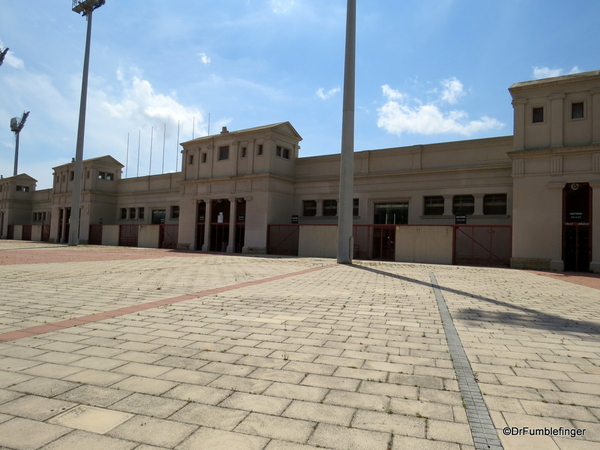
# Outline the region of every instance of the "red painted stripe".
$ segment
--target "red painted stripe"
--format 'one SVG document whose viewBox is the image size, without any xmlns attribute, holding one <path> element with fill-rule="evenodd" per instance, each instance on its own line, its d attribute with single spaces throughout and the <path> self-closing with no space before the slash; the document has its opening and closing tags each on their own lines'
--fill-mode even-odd
<svg viewBox="0 0 600 450">
<path fill-rule="evenodd" d="M 7 342 L 69 328 L 76 326 L 100 321 L 111 318 L 155 308 L 162 306 L 174 304 L 185 301 L 252 286 L 310 273 L 332 267 L 334 265 L 328 265 L 300 271 L 232 285 L 207 290 L 142 304 L 130 306 L 71 319 L 69 319 L 0 334 L 0 343 Z"/>
</svg>

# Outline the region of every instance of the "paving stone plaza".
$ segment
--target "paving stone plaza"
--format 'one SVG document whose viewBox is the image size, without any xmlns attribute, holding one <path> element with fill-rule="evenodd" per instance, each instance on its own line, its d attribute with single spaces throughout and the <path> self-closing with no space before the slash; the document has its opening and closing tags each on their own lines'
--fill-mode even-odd
<svg viewBox="0 0 600 450">
<path fill-rule="evenodd" d="M 167 449 L 190 450 L 387 450 L 420 449 L 443 450 L 498 449 L 591 450 L 600 448 L 600 290 L 561 278 L 518 270 L 358 261 L 352 266 L 337 265 L 332 259 L 269 257 L 192 253 L 137 248 L 80 246 L 72 248 L 54 244 L 0 240 L 0 449 L 23 450 L 150 450 Z"/>
</svg>

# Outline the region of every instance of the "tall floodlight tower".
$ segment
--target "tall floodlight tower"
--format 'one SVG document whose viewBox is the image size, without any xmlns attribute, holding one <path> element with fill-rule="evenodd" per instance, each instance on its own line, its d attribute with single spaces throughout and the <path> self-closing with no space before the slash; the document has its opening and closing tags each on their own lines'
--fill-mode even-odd
<svg viewBox="0 0 600 450">
<path fill-rule="evenodd" d="M 81 196 L 81 187 L 83 152 L 85 125 L 89 63 L 92 23 L 92 15 L 93 11 L 105 4 L 105 0 L 73 0 L 73 11 L 86 17 L 87 21 L 87 30 L 84 61 L 79 118 L 75 164 L 74 179 L 72 196 L 71 219 L 68 243 L 69 246 L 76 246 L 79 242 L 80 214 Z"/>
<path fill-rule="evenodd" d="M 338 214 L 338 243 L 337 264 L 352 264 L 353 254 L 353 205 L 354 149 L 354 122 L 355 100 L 355 53 L 356 31 L 356 0 L 348 0 L 347 11 L 346 38 L 344 79 L 343 110 L 342 135 L 340 166 L 340 180 Z"/>
<path fill-rule="evenodd" d="M 5 57 L 8 52 L 9 48 L 5 48 L 1 50 L 0 51 L 0 67 L 4 61 Z"/>
<path fill-rule="evenodd" d="M 19 142 L 19 138 L 21 130 L 24 126 L 30 112 L 24 112 L 20 121 L 17 117 L 12 118 L 10 122 L 11 131 L 15 132 L 15 150 L 14 167 L 14 171 L 13 175 L 16 176 L 18 172 L 18 164 Z"/>
</svg>

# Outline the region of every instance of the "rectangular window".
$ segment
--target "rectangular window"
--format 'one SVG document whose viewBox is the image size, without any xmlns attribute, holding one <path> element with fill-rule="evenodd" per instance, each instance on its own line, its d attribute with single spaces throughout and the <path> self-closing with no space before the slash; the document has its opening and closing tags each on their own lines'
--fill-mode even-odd
<svg viewBox="0 0 600 450">
<path fill-rule="evenodd" d="M 193 155 L 188 155 L 188 164 L 191 165 L 194 163 L 194 159 Z"/>
<path fill-rule="evenodd" d="M 290 150 L 279 146 L 277 146 L 276 149 L 276 156 L 282 157 L 285 159 L 290 159 Z"/>
<path fill-rule="evenodd" d="M 329 216 L 329 217 L 338 215 L 337 214 L 337 200 L 324 200 L 323 203 L 323 216 Z"/>
<path fill-rule="evenodd" d="M 359 199 L 353 199 L 353 215 L 354 217 L 358 217 L 359 215 Z"/>
<path fill-rule="evenodd" d="M 16 188 L 17 191 L 20 192 L 29 192 L 29 186 L 21 186 L 17 185 Z"/>
<path fill-rule="evenodd" d="M 542 107 L 535 107 L 533 108 L 532 109 L 532 123 L 543 123 L 544 121 L 544 108 Z"/>
<path fill-rule="evenodd" d="M 374 220 L 374 224 L 408 224 L 408 202 L 401 202 L 397 203 L 375 203 Z"/>
<path fill-rule="evenodd" d="M 127 219 L 127 209 L 125 208 L 121 208 L 121 219 Z"/>
<path fill-rule="evenodd" d="M 144 219 L 145 212 L 145 208 L 144 207 L 140 207 L 139 209 L 138 207 L 138 219 Z"/>
<path fill-rule="evenodd" d="M 229 146 L 222 146 L 224 147 L 219 147 L 219 149 L 218 160 L 220 161 L 229 159 Z"/>
<path fill-rule="evenodd" d="M 111 181 L 115 180 L 114 179 L 114 174 L 110 173 L 106 173 L 106 180 Z"/>
<path fill-rule="evenodd" d="M 257 152 L 258 156 L 262 156 L 263 154 L 263 144 L 259 144 L 258 147 Z"/>
<path fill-rule="evenodd" d="M 136 217 L 136 208 L 130 208 L 129 211 L 129 219 L 135 219 Z"/>
<path fill-rule="evenodd" d="M 424 215 L 444 215 L 444 196 L 424 196 Z"/>
<path fill-rule="evenodd" d="M 106 173 L 104 172 L 99 172 L 98 175 L 98 179 L 106 179 Z"/>
<path fill-rule="evenodd" d="M 242 147 L 241 150 L 241 157 L 244 158 L 247 156 L 247 147 Z"/>
<path fill-rule="evenodd" d="M 453 197 L 453 215 L 472 215 L 474 212 L 474 195 L 457 195 Z"/>
<path fill-rule="evenodd" d="M 70 181 L 73 181 L 74 179 L 74 171 L 70 171 Z"/>
<path fill-rule="evenodd" d="M 171 209 L 171 219 L 177 219 L 179 218 L 180 208 L 179 206 L 172 206 Z"/>
<path fill-rule="evenodd" d="M 303 201 L 303 216 L 316 216 L 316 201 L 312 200 L 307 200 L 309 201 Z"/>
<path fill-rule="evenodd" d="M 207 161 L 207 153 L 203 152 L 201 155 L 201 163 L 206 163 Z"/>
<path fill-rule="evenodd" d="M 483 211 L 485 215 L 507 215 L 507 194 L 490 194 L 484 196 L 483 203 Z"/>
<path fill-rule="evenodd" d="M 583 119 L 584 117 L 584 103 L 582 102 L 576 102 L 571 104 L 571 119 Z"/>
</svg>

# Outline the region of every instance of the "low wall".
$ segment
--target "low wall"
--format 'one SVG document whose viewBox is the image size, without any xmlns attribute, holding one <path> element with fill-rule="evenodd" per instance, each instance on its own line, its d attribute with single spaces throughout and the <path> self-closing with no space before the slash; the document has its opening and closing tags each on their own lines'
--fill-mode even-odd
<svg viewBox="0 0 600 450">
<path fill-rule="evenodd" d="M 395 259 L 398 262 L 408 262 L 438 264 L 452 264 L 453 260 L 453 228 L 450 226 L 400 226 L 396 228 Z"/>
<path fill-rule="evenodd" d="M 42 239 L 42 231 L 43 225 L 42 225 L 36 224 L 38 225 L 32 225 L 32 231 L 31 240 L 34 241 L 41 241 Z"/>
<path fill-rule="evenodd" d="M 160 225 L 139 225 L 138 243 L 138 247 L 147 248 L 158 248 L 159 246 Z"/>
<path fill-rule="evenodd" d="M 13 240 L 22 240 L 23 225 L 14 225 L 13 232 Z"/>
<path fill-rule="evenodd" d="M 120 230 L 119 225 L 102 225 L 102 245 L 115 246 L 119 246 L 119 232 Z"/>
<path fill-rule="evenodd" d="M 304 225 L 299 227 L 299 233 L 298 256 L 303 257 L 314 257 L 337 258 L 338 233 L 338 226 L 316 225 Z"/>
</svg>

